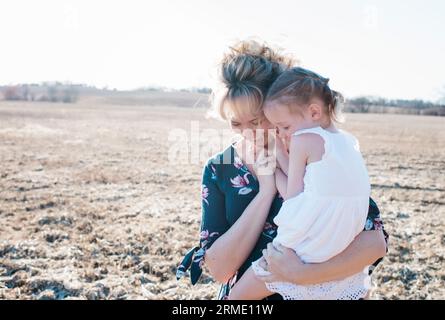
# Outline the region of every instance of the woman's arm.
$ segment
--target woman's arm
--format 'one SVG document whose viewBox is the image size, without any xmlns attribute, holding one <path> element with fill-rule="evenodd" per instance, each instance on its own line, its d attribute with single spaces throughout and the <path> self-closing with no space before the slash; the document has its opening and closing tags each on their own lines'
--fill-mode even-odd
<svg viewBox="0 0 445 320">
<path fill-rule="evenodd" d="M 371 231 L 362 231 L 350 245 L 341 253 L 322 264 L 307 265 L 307 269 L 304 278 L 299 279 L 299 278 L 295 273 L 294 276 L 297 281 L 301 280 L 304 283 L 312 284 L 342 279 L 357 273 L 363 271 L 365 267 L 370 265 L 380 258 L 386 255 L 386 244 L 382 230 L 373 230 Z"/>
<path fill-rule="evenodd" d="M 225 283 L 231 278 L 245 261 L 254 247 L 260 236 L 262 231 L 272 203 L 276 193 L 275 177 L 272 171 L 272 174 L 264 175 L 257 175 L 260 187 L 260 191 L 247 207 L 239 218 L 225 233 L 221 235 L 205 253 L 205 262 L 213 278 L 220 282 Z M 258 163 L 262 161 L 262 166 L 267 166 L 271 160 L 266 160 L 258 159 Z M 262 168 L 256 166 L 256 171 L 261 171 Z"/>
<path fill-rule="evenodd" d="M 254 247 L 260 235 L 269 212 L 270 207 L 275 195 L 270 193 L 260 191 L 248 206 L 234 225 L 216 240 L 210 248 L 206 252 L 204 259 L 210 273 L 215 280 L 224 283 L 230 279 L 244 262 Z"/>
<path fill-rule="evenodd" d="M 275 249 L 270 242 L 267 249 L 262 252 L 268 263 L 268 269 L 273 275 L 260 278 L 266 282 L 283 281 L 303 285 L 307 285 L 342 279 L 362 271 L 365 267 L 370 265 L 380 258 L 386 255 L 386 241 L 382 230 L 372 230 L 368 231 L 362 231 L 346 249 L 336 256 L 325 262 L 317 264 L 307 264 L 303 263 L 293 250 L 282 247 Z"/>
</svg>

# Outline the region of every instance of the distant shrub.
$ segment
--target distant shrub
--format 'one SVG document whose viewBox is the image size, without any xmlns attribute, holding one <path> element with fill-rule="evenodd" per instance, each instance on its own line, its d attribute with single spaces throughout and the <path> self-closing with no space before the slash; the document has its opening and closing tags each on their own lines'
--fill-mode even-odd
<svg viewBox="0 0 445 320">
<path fill-rule="evenodd" d="M 440 116 L 445 116 L 445 106 L 440 107 L 430 108 L 421 111 L 422 116 L 423 115 Z"/>
<path fill-rule="evenodd" d="M 3 99 L 10 101 L 39 101 L 73 103 L 78 100 L 79 92 L 79 85 L 65 85 L 61 83 L 52 83 L 54 84 L 45 83 L 39 85 L 33 84 L 29 85 L 27 84 L 12 86 L 8 86 L 0 89 L 2 91 Z"/>
<path fill-rule="evenodd" d="M 63 92 L 63 94 L 62 101 L 65 103 L 72 103 L 77 101 L 78 97 L 78 92 L 71 87 L 67 87 Z"/>
<path fill-rule="evenodd" d="M 206 87 L 202 88 L 198 88 L 197 91 L 198 93 L 202 93 L 207 94 L 211 93 L 211 89 L 209 88 L 205 88 Z"/>
<path fill-rule="evenodd" d="M 443 105 L 427 101 L 419 100 L 388 99 L 386 99 L 379 97 L 359 97 L 357 98 L 350 99 L 345 103 L 344 111 L 354 113 L 381 113 L 404 114 L 429 115 L 444 116 L 445 106 Z"/>
<path fill-rule="evenodd" d="M 9 86 L 11 87 L 6 87 L 6 89 L 4 89 L 3 95 L 5 100 L 12 101 L 17 100 L 21 100 L 21 98 L 19 92 L 19 88 L 16 86 Z"/>
</svg>

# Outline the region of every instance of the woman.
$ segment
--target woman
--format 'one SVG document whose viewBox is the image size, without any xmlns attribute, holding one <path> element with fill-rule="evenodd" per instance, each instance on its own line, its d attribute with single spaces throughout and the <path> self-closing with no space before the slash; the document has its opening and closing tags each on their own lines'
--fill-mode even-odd
<svg viewBox="0 0 445 320">
<path fill-rule="evenodd" d="M 378 208 L 371 198 L 368 216 L 364 230 L 343 252 L 326 262 L 318 264 L 304 264 L 292 250 L 284 248 L 275 248 L 270 244 L 277 232 L 273 220 L 284 200 L 277 195 L 274 174 L 256 174 L 271 164 L 272 158 L 264 156 L 264 150 L 272 150 L 267 132 L 272 126 L 263 115 L 262 105 L 268 89 L 272 83 L 283 70 L 290 68 L 293 64 L 292 60 L 254 41 L 238 43 L 223 59 L 221 65 L 221 89 L 216 92 L 214 104 L 220 116 L 228 121 L 234 132 L 242 134 L 243 138 L 210 159 L 203 170 L 202 193 L 202 216 L 200 245 L 187 253 L 177 272 L 178 279 L 190 268 L 191 280 L 194 285 L 201 275 L 204 262 L 215 280 L 223 283 L 218 298 L 225 299 L 233 285 L 249 267 L 252 262 L 265 255 L 271 275 L 262 279 L 267 282 L 285 281 L 300 284 L 315 284 L 344 278 L 359 272 L 369 265 L 377 265 L 386 253 L 387 247 L 387 235 L 384 231 Z M 280 141 L 276 141 L 276 155 L 280 162 L 286 161 L 286 147 Z M 267 299 L 281 299 L 280 295 L 273 295 Z"/>
</svg>

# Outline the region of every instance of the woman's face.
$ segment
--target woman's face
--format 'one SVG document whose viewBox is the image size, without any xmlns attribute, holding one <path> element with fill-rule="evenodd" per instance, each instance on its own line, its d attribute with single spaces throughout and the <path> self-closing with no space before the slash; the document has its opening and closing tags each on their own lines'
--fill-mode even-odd
<svg viewBox="0 0 445 320">
<path fill-rule="evenodd" d="M 267 147 L 268 137 L 268 129 L 274 129 L 273 125 L 269 122 L 262 112 L 259 114 L 253 114 L 250 112 L 231 112 L 228 118 L 229 125 L 233 132 L 241 135 L 250 142 L 258 143 L 262 143 Z"/>
</svg>

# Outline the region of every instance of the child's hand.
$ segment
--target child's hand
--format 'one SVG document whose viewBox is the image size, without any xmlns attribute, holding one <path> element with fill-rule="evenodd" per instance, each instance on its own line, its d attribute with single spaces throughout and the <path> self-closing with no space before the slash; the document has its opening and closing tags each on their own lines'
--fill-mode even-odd
<svg viewBox="0 0 445 320">
<path fill-rule="evenodd" d="M 289 154 L 287 148 L 287 147 L 283 141 L 283 140 L 278 137 L 276 139 L 275 145 L 276 153 L 277 163 L 280 169 L 287 175 L 288 171 L 289 161 Z"/>
<path fill-rule="evenodd" d="M 284 141 L 278 137 L 276 139 L 276 145 L 277 151 L 278 153 L 287 154 L 288 152 L 288 144 Z"/>
</svg>

